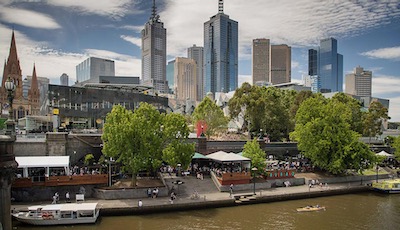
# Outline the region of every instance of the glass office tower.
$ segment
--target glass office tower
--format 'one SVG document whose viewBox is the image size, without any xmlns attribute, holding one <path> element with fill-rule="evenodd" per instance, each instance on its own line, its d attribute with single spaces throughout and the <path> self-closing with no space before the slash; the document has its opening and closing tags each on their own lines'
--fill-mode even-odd
<svg viewBox="0 0 400 230">
<path fill-rule="evenodd" d="M 210 20 L 204 23 L 204 96 L 209 92 L 213 93 L 218 92 L 225 92 L 234 91 L 238 86 L 238 22 L 228 18 L 230 17 L 223 13 L 223 1 L 219 0 L 219 12 L 210 18 Z"/>
</svg>

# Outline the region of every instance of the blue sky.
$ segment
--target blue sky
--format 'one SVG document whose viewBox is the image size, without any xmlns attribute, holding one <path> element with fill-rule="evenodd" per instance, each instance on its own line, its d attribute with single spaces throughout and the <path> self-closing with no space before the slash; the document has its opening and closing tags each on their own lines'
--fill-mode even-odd
<svg viewBox="0 0 400 230">
<path fill-rule="evenodd" d="M 306 0 L 253 0 L 249 1 L 237 0 L 225 0 L 224 12 L 239 23 L 239 84 L 245 81 L 251 81 L 251 41 L 256 38 L 269 38 L 272 44 L 287 44 L 292 46 L 292 81 L 301 82 L 302 75 L 307 73 L 307 50 L 318 45 L 321 38 L 333 37 L 338 40 L 338 50 L 344 57 L 344 75 L 359 65 L 373 72 L 373 96 L 390 99 L 390 111 L 391 121 L 400 121 L 400 1 L 346 1 L 342 0 L 332 1 Z M 38 76 L 47 77 L 52 84 L 58 84 L 61 73 L 67 73 L 70 77 L 70 83 L 75 81 L 75 66 L 90 56 L 108 58 L 116 61 L 116 75 L 125 76 L 141 76 L 140 32 L 151 13 L 152 0 L 0 0 L 0 58 L 8 58 L 11 34 L 13 27 L 16 34 L 17 47 L 23 75 L 31 75 L 34 62 Z M 178 56 L 186 56 L 186 49 L 194 44 L 203 46 L 203 23 L 217 12 L 218 0 L 156 0 L 158 11 L 167 30 L 167 37 L 168 60 Z M 1 71 L 5 62 L 0 62 Z"/>
</svg>

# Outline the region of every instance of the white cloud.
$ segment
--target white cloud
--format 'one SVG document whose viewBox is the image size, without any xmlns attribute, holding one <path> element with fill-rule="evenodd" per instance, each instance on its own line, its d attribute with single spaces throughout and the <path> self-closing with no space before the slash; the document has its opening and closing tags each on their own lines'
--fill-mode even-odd
<svg viewBox="0 0 400 230">
<path fill-rule="evenodd" d="M 59 29 L 60 25 L 52 18 L 44 14 L 36 12 L 23 9 L 19 9 L 5 6 L 0 4 L 0 17 L 2 21 L 6 21 L 10 23 L 16 24 L 28 27 L 44 29 Z"/>
<path fill-rule="evenodd" d="M 287 44 L 293 47 L 316 45 L 320 39 L 332 36 L 339 37 L 355 36 L 369 29 L 388 22 L 389 17 L 400 17 L 398 2 L 394 1 L 389 2 L 385 1 L 374 2 L 370 1 L 363 1 L 355 2 L 342 0 L 336 1 L 325 1 L 322 5 L 319 0 L 282 0 L 275 2 L 260 0 L 245 1 L 240 0 L 225 1 L 224 11 L 230 18 L 239 22 L 239 35 L 240 59 L 248 59 L 252 39 L 261 37 L 270 38 L 272 44 Z M 180 56 L 185 53 L 186 48 L 194 44 L 203 45 L 203 23 L 217 13 L 217 0 L 169 0 L 166 4 L 165 11 L 161 12 L 161 20 L 165 23 L 168 33 L 168 54 L 174 56 Z"/>
<path fill-rule="evenodd" d="M 374 96 L 387 94 L 394 93 L 398 93 L 400 88 L 400 76 L 392 76 L 380 75 L 378 76 L 373 76 L 372 81 L 372 95 Z"/>
<path fill-rule="evenodd" d="M 291 63 L 291 67 L 292 69 L 297 68 L 300 66 L 300 63 L 296 61 L 293 61 L 292 59 Z"/>
<path fill-rule="evenodd" d="M 140 49 L 141 47 L 141 38 L 124 35 L 119 36 L 124 40 L 129 42 L 139 47 Z"/>
<path fill-rule="evenodd" d="M 369 57 L 369 58 L 384 59 L 400 60 L 400 46 L 396 46 L 398 47 L 394 47 L 382 48 L 373 50 L 361 53 L 361 55 Z"/>
<path fill-rule="evenodd" d="M 240 86 L 245 82 L 249 82 L 247 83 L 252 84 L 252 76 L 250 75 L 239 75 L 238 78 L 238 87 L 242 87 Z"/>
<path fill-rule="evenodd" d="M 145 27 L 142 25 L 137 26 L 131 25 L 125 25 L 120 27 L 121 29 L 125 29 L 137 32 L 138 33 L 142 32 L 140 31 Z"/>
<path fill-rule="evenodd" d="M 131 13 L 136 13 L 129 7 L 133 4 L 135 4 L 135 1 L 129 0 L 70 0 L 66 1 L 64 0 L 47 0 L 47 3 L 56 6 L 66 7 L 84 14 L 93 14 L 111 17 L 114 18 L 118 18 L 122 17 L 126 14 Z"/>
</svg>

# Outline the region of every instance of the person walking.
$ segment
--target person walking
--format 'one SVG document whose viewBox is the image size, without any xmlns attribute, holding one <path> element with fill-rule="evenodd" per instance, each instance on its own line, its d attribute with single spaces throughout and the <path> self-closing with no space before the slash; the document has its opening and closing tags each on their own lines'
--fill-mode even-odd
<svg viewBox="0 0 400 230">
<path fill-rule="evenodd" d="M 67 203 L 71 203 L 70 199 L 70 195 L 68 191 L 67 190 L 65 197 L 66 197 L 66 201 Z"/>
<path fill-rule="evenodd" d="M 138 200 L 138 207 L 141 208 L 143 207 L 143 203 L 142 200 Z"/>
<path fill-rule="evenodd" d="M 234 196 L 233 195 L 233 184 L 230 184 L 230 197 Z"/>
</svg>

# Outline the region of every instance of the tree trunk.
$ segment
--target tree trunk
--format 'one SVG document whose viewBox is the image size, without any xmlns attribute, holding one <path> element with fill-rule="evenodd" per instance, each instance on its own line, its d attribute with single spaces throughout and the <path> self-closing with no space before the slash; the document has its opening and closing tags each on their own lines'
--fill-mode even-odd
<svg viewBox="0 0 400 230">
<path fill-rule="evenodd" d="M 137 179 L 137 174 L 136 173 L 132 173 L 132 178 L 131 185 L 132 187 L 136 187 Z"/>
</svg>

